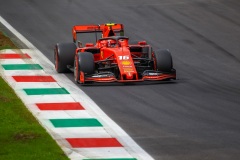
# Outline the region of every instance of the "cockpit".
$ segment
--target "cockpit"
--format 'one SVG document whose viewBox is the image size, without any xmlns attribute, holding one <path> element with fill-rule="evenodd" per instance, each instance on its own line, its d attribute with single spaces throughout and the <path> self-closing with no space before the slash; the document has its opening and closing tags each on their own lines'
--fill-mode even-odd
<svg viewBox="0 0 240 160">
<path fill-rule="evenodd" d="M 119 47 L 128 46 L 128 37 L 122 36 L 112 36 L 110 37 L 102 38 L 98 40 L 99 47 L 107 47 L 112 48 Z"/>
</svg>

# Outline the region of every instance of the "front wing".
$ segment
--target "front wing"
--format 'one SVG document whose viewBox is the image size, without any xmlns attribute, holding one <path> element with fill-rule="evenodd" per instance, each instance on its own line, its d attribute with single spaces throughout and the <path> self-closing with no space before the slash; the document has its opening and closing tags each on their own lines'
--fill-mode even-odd
<svg viewBox="0 0 240 160">
<path fill-rule="evenodd" d="M 141 79 L 131 80 L 129 80 L 117 79 L 114 74 L 110 73 L 106 74 L 102 74 L 98 75 L 99 74 L 91 75 L 85 75 L 83 74 L 85 73 L 81 72 L 80 79 L 80 83 L 85 84 L 83 83 L 92 82 L 97 82 L 101 83 L 108 82 L 118 82 L 122 83 L 133 82 L 153 81 L 157 81 L 172 80 L 170 79 L 175 80 L 176 78 L 176 70 L 173 69 L 171 72 L 167 73 L 156 72 L 152 72 L 148 74 L 143 75 Z"/>
</svg>

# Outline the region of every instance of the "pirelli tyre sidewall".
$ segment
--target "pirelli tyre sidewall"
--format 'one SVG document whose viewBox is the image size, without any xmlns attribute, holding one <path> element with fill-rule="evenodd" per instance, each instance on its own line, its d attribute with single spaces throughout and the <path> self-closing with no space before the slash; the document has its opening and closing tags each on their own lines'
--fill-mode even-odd
<svg viewBox="0 0 240 160">
<path fill-rule="evenodd" d="M 69 65 L 73 66 L 74 60 L 74 56 L 77 48 L 75 44 L 76 43 L 58 43 L 55 45 L 54 54 L 55 68 L 58 73 L 67 73 L 71 71 L 66 67 Z"/>
<path fill-rule="evenodd" d="M 173 65 L 171 53 L 167 50 L 156 50 L 154 53 L 154 62 L 155 70 L 165 72 L 171 72 L 171 71 L 173 67 Z"/>
<path fill-rule="evenodd" d="M 74 77 L 76 82 L 79 83 L 80 83 L 80 78 L 81 72 L 83 72 L 85 76 L 86 75 L 90 75 L 94 73 L 95 69 L 94 62 L 94 58 L 92 53 L 88 52 L 80 52 L 76 54 L 74 64 Z"/>
</svg>

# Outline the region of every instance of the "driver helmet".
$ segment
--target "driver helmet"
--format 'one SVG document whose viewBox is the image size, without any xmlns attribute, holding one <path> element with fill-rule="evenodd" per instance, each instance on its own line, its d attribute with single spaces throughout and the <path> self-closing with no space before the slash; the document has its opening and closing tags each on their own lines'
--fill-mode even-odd
<svg viewBox="0 0 240 160">
<path fill-rule="evenodd" d="M 116 41 L 114 40 L 108 40 L 108 44 L 107 42 L 108 46 L 109 47 L 115 47 L 116 45 Z"/>
</svg>

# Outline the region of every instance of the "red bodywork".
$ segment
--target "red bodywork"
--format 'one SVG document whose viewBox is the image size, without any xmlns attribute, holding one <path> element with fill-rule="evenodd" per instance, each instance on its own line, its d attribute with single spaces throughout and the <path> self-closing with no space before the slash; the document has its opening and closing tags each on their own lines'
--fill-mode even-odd
<svg viewBox="0 0 240 160">
<path fill-rule="evenodd" d="M 76 55 L 80 52 L 92 52 L 94 57 L 94 61 L 96 70 L 100 73 L 105 73 L 104 71 L 109 69 L 115 74 L 100 75 L 102 74 L 91 75 L 87 75 L 81 71 L 79 81 L 80 83 L 91 82 L 132 82 L 149 80 L 151 81 L 172 79 L 176 79 L 176 72 L 174 71 L 170 73 L 162 73 L 156 72 L 143 75 L 139 73 L 138 66 L 141 62 L 143 53 L 136 50 L 139 48 L 147 48 L 149 52 L 147 53 L 153 56 L 153 52 L 150 45 L 148 45 L 145 41 L 141 41 L 136 44 L 130 45 L 128 38 L 123 36 L 124 34 L 124 26 L 121 24 L 117 24 L 109 23 L 111 24 L 91 25 L 84 25 L 74 26 L 72 30 L 74 43 L 77 41 L 77 33 L 85 33 L 98 32 L 102 33 L 102 38 L 97 40 L 96 44 L 90 43 L 86 43 L 85 46 L 79 45 L 76 51 Z M 154 63 L 154 57 L 147 63 L 153 63 L 149 66 L 152 66 L 152 70 L 156 70 Z M 120 36 L 116 36 L 119 32 Z M 100 70 L 103 68 L 103 71 Z"/>
</svg>

